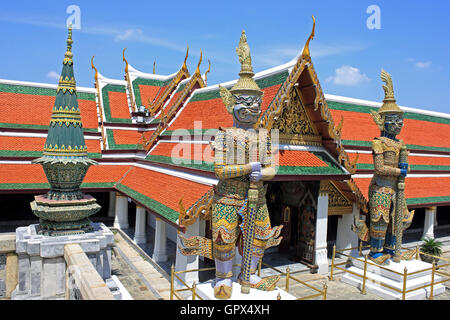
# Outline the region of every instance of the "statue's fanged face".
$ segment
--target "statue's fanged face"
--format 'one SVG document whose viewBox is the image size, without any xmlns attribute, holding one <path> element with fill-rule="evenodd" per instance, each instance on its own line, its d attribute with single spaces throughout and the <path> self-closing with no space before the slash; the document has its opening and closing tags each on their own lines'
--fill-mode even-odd
<svg viewBox="0 0 450 320">
<path fill-rule="evenodd" d="M 236 98 L 235 104 L 233 110 L 233 115 L 236 121 L 241 124 L 245 124 L 252 125 L 256 123 L 261 113 L 261 105 L 262 99 L 260 96 L 238 95 L 240 96 L 235 95 L 235 100 Z"/>
<path fill-rule="evenodd" d="M 385 132 L 394 136 L 399 134 L 400 133 L 403 126 L 403 115 L 399 114 L 386 114 L 385 118 L 384 125 Z"/>
</svg>

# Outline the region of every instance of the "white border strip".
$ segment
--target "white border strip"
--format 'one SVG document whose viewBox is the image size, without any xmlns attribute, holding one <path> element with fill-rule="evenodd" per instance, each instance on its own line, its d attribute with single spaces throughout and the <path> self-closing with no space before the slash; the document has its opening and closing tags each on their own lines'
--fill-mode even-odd
<svg viewBox="0 0 450 320">
<path fill-rule="evenodd" d="M 336 102 L 352 104 L 362 106 L 381 108 L 382 103 L 359 99 L 340 96 L 329 94 L 325 94 L 325 99 L 328 101 L 332 101 Z M 409 112 L 438 117 L 441 118 L 450 119 L 450 114 L 432 111 L 414 108 L 409 107 L 399 106 L 403 110 Z"/>
<path fill-rule="evenodd" d="M 409 174 L 408 173 L 407 178 L 450 178 L 450 174 Z M 373 174 L 356 174 L 351 177 L 355 179 L 362 178 L 372 178 L 373 176 Z"/>
</svg>

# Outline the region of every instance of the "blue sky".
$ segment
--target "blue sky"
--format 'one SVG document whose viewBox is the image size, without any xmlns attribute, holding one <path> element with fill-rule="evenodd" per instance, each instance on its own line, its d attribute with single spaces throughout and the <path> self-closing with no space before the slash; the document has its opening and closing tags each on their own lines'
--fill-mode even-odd
<svg viewBox="0 0 450 320">
<path fill-rule="evenodd" d="M 288 62 L 300 52 L 312 29 L 312 14 L 316 19 L 316 35 L 310 46 L 312 59 L 325 93 L 381 102 L 383 95 L 379 75 L 382 68 L 392 74 L 397 101 L 400 105 L 442 112 L 450 113 L 450 18 L 450 1 L 379 1 L 375 0 L 333 1 L 318 0 L 314 1 L 157 1 L 80 1 L 32 1 L 17 0 L 0 2 L 0 78 L 6 79 L 50 83 L 56 83 L 54 75 L 60 73 L 65 48 L 67 9 L 68 5 L 77 5 L 81 11 L 81 29 L 74 32 L 75 75 L 79 86 L 93 87 L 93 72 L 90 67 L 90 58 L 95 55 L 95 65 L 105 77 L 123 79 L 122 49 L 127 48 L 126 56 L 130 64 L 139 70 L 151 73 L 155 60 L 157 73 L 166 75 L 175 72 L 180 68 L 185 55 L 186 45 L 190 47 L 188 67 L 192 73 L 198 63 L 200 48 L 203 52 L 202 73 L 208 68 L 208 58 L 212 64 L 208 79 L 209 85 L 235 79 L 240 68 L 235 52 L 242 28 L 246 30 L 255 72 Z M 377 5 L 380 9 L 381 29 L 368 29 L 366 21 L 372 15 L 365 12 L 370 5 Z"/>
</svg>

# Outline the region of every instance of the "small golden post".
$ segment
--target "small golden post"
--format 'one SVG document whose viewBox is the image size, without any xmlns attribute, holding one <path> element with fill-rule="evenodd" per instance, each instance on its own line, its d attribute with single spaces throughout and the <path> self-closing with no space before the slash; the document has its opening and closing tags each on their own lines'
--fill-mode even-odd
<svg viewBox="0 0 450 320">
<path fill-rule="evenodd" d="M 407 273 L 408 271 L 406 267 L 404 269 L 403 281 L 402 296 L 402 300 L 405 300 L 406 294 L 406 289 L 407 277 Z"/>
<path fill-rule="evenodd" d="M 333 275 L 335 259 L 336 251 L 336 246 L 334 243 L 333 250 L 331 266 L 330 275 L 330 280 L 333 281 Z"/>
<path fill-rule="evenodd" d="M 435 271 L 436 267 L 435 262 L 433 259 L 432 268 L 431 280 L 430 295 L 429 300 L 433 300 L 434 286 Z"/>
<path fill-rule="evenodd" d="M 289 292 L 289 283 L 290 273 L 290 269 L 288 266 L 286 269 L 286 292 Z"/>
<path fill-rule="evenodd" d="M 364 266 L 363 278 L 361 294 L 366 294 L 366 283 L 367 267 L 367 262 L 368 256 L 367 254 L 365 255 Z"/>
<path fill-rule="evenodd" d="M 359 244 L 359 256 L 362 256 L 362 241 L 360 241 Z"/>
<path fill-rule="evenodd" d="M 417 243 L 416 248 L 416 260 L 419 260 L 419 255 L 420 249 L 419 251 L 419 246 Z"/>
<path fill-rule="evenodd" d="M 173 300 L 174 292 L 174 266 L 172 263 L 171 270 L 171 280 L 170 284 L 171 282 L 170 289 L 170 300 Z"/>
<path fill-rule="evenodd" d="M 196 286 L 195 281 L 192 286 L 192 300 L 195 300 L 196 298 Z"/>
<path fill-rule="evenodd" d="M 327 284 L 328 283 L 324 282 L 323 287 L 323 300 L 326 300 L 327 298 Z"/>
</svg>

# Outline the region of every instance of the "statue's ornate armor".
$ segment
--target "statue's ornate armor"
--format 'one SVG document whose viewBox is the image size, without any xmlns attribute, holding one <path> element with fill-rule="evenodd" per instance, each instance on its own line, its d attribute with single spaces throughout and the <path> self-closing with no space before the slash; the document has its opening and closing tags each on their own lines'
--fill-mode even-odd
<svg viewBox="0 0 450 320">
<path fill-rule="evenodd" d="M 374 138 L 372 145 L 373 157 L 375 170 L 374 175 L 369 186 L 370 230 L 370 240 L 371 252 L 382 252 L 384 249 L 391 253 L 394 249 L 395 239 L 392 228 L 392 216 L 396 211 L 396 201 L 397 179 L 400 174 L 399 163 L 399 153 L 401 148 L 404 143 L 402 140 L 397 141 L 384 137 Z M 406 203 L 404 200 L 403 229 L 408 228 L 411 223 L 413 215 L 409 213 L 406 207 Z"/>
<path fill-rule="evenodd" d="M 215 173 L 219 180 L 214 189 L 214 198 L 212 208 L 212 225 L 213 257 L 222 261 L 232 259 L 235 254 L 235 247 L 240 234 L 239 226 L 242 221 L 247 209 L 247 194 L 250 183 L 249 176 L 251 169 L 249 158 L 249 136 L 256 133 L 237 128 L 233 128 L 226 130 L 219 130 L 215 138 L 214 146 L 215 152 Z M 255 235 L 252 248 L 252 255 L 261 258 L 265 248 L 279 244 L 282 239 L 276 239 L 281 231 L 281 227 L 271 228 L 269 214 L 265 198 L 267 186 L 260 183 L 258 190 L 258 207 L 255 224 Z M 272 167 L 270 141 L 267 141 L 267 151 L 264 158 L 259 160 L 264 165 Z M 245 155 L 245 164 L 239 164 L 238 154 Z M 235 149 L 231 153 L 225 146 L 235 145 Z M 226 160 L 227 154 L 234 154 L 234 158 Z M 226 143 L 232 141 L 235 143 Z"/>
<path fill-rule="evenodd" d="M 401 240 L 403 231 L 409 227 L 413 219 L 414 211 L 408 212 L 404 192 L 404 180 L 407 174 L 408 168 L 406 147 L 403 141 L 396 138 L 403 126 L 403 112 L 396 103 L 391 76 L 382 69 L 381 78 L 384 83 L 383 87 L 385 94 L 383 104 L 377 112 L 371 111 L 374 120 L 381 132 L 381 136 L 372 140 L 372 145 L 374 168 L 374 175 L 369 186 L 369 192 L 370 228 L 368 229 L 365 221 L 356 217 L 353 229 L 362 241 L 369 241 L 370 245 L 369 258 L 378 264 L 388 264 L 390 258 L 394 256 L 394 261 L 398 262 L 403 258 L 408 260 L 411 256 L 409 252 L 401 253 Z"/>
<path fill-rule="evenodd" d="M 268 210 L 266 203 L 264 181 L 271 180 L 276 173 L 272 163 L 272 151 L 270 139 L 263 131 L 259 132 L 253 130 L 260 116 L 263 92 L 253 79 L 254 74 L 252 69 L 250 51 L 244 30 L 236 50 L 241 65 L 240 78 L 230 91 L 219 85 L 220 96 L 227 110 L 233 117 L 233 127 L 225 130 L 220 127 L 212 146 L 215 153 L 215 173 L 219 181 L 214 188 L 211 217 L 212 223 L 212 240 L 197 236 L 186 239 L 180 234 L 181 243 L 180 250 L 185 255 L 202 254 L 215 260 L 216 274 L 214 289 L 215 298 L 230 299 L 232 294 L 232 268 L 237 244 L 242 256 L 241 272 L 238 277 L 242 293 L 249 293 L 250 288 L 267 291 L 274 290 L 279 279 L 278 275 L 262 279 L 255 275 L 257 265 L 267 247 L 277 245 L 282 241 L 280 235 L 282 226 L 271 228 Z"/>
</svg>

